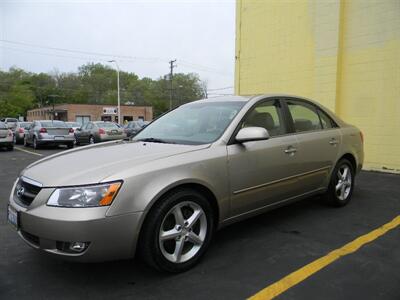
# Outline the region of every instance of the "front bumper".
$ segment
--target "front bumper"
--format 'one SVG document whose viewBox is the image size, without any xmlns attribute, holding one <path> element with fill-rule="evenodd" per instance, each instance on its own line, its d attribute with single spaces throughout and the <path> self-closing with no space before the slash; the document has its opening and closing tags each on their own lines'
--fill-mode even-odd
<svg viewBox="0 0 400 300">
<path fill-rule="evenodd" d="M 51 207 L 46 205 L 47 200 L 53 191 L 53 188 L 43 188 L 28 207 L 21 205 L 12 193 L 10 197 L 9 204 L 18 214 L 19 222 L 18 233 L 25 242 L 34 248 L 68 259 L 85 262 L 101 261 L 130 258 L 134 256 L 142 214 L 141 212 L 112 216 L 105 216 L 109 207 L 81 208 L 69 208 Z M 89 245 L 83 252 L 77 253 L 71 253 L 71 251 L 67 251 L 61 246 L 73 242 L 84 242 Z"/>
</svg>

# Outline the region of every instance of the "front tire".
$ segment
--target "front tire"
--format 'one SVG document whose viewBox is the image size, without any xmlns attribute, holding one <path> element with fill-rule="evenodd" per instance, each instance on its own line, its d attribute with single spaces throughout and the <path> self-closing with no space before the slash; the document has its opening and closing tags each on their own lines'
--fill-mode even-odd
<svg viewBox="0 0 400 300">
<path fill-rule="evenodd" d="M 335 168 L 332 173 L 330 182 L 328 190 L 325 196 L 327 203 L 333 206 L 339 207 L 344 206 L 350 202 L 353 193 L 354 187 L 354 182 L 355 174 L 353 166 L 349 160 L 345 159 L 341 159 L 337 164 Z"/>
<path fill-rule="evenodd" d="M 139 247 L 140 253 L 145 262 L 149 265 L 159 270 L 174 273 L 183 272 L 193 267 L 204 254 L 210 243 L 214 229 L 214 216 L 212 208 L 209 202 L 203 195 L 192 189 L 178 189 L 164 196 L 160 201 L 156 203 L 147 216 L 140 236 Z"/>
<path fill-rule="evenodd" d="M 90 136 L 89 139 L 89 144 L 94 144 L 95 142 L 95 140 L 93 136 Z"/>
</svg>

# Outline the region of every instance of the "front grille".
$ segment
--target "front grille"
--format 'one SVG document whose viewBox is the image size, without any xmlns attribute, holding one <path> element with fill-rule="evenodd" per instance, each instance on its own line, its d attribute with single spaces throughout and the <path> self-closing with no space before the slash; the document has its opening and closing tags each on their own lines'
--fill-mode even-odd
<svg viewBox="0 0 400 300">
<path fill-rule="evenodd" d="M 22 178 L 20 178 L 16 186 L 14 193 L 14 195 L 23 206 L 29 206 L 35 198 L 38 193 L 40 192 L 41 188 L 42 187 L 29 183 Z"/>
</svg>

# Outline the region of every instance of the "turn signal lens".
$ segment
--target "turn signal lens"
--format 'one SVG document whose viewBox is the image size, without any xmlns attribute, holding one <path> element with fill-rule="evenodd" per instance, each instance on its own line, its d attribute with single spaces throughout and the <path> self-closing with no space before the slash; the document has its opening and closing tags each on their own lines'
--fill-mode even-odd
<svg viewBox="0 0 400 300">
<path fill-rule="evenodd" d="M 121 185 L 121 183 L 117 182 L 119 183 L 114 183 L 109 186 L 107 191 L 103 197 L 99 202 L 99 205 L 102 206 L 106 206 L 111 204 L 113 200 Z"/>
</svg>

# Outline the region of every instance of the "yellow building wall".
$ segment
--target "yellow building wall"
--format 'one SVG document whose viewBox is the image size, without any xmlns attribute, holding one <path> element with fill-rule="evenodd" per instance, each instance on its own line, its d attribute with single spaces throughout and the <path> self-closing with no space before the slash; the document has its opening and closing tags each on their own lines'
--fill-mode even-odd
<svg viewBox="0 0 400 300">
<path fill-rule="evenodd" d="M 365 169 L 383 170 L 400 172 L 400 0 L 371 1 L 367 0 L 299 0 L 293 1 L 271 0 L 237 0 L 235 93 L 242 95 L 265 93 L 287 93 L 315 99 L 334 111 L 347 122 L 356 125 L 363 131 L 365 139 Z"/>
</svg>

